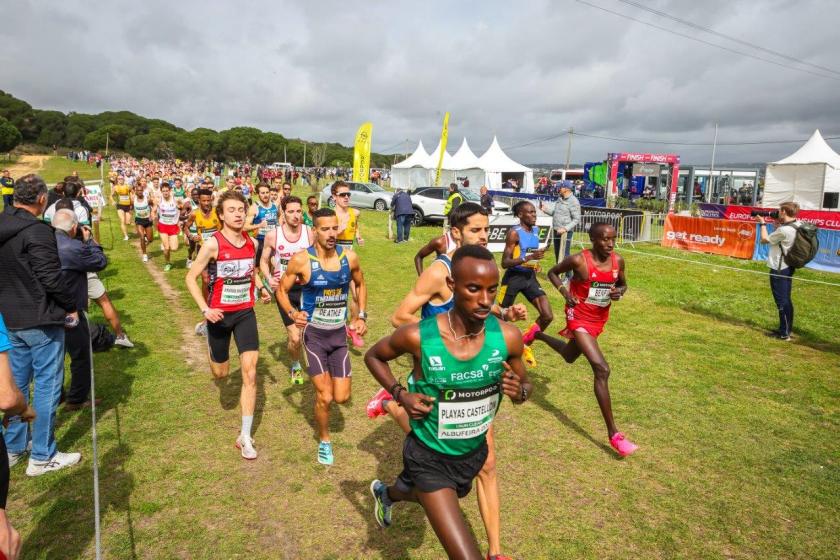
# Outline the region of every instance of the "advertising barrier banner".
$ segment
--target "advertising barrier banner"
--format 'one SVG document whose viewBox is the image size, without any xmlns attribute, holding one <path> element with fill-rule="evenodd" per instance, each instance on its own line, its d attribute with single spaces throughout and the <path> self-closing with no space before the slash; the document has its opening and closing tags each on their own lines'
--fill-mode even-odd
<svg viewBox="0 0 840 560">
<path fill-rule="evenodd" d="M 643 211 L 624 209 L 581 206 L 581 218 L 580 222 L 574 231 L 582 233 L 588 233 L 591 225 L 597 222 L 606 222 L 611 224 L 616 230 L 616 232 L 621 232 L 623 241 L 634 241 L 639 239 L 641 231 Z M 623 220 L 623 217 L 638 216 L 638 218 L 633 220 Z"/>
<path fill-rule="evenodd" d="M 499 215 L 490 216 L 490 220 L 487 249 L 492 252 L 497 253 L 503 252 L 507 233 L 510 229 L 520 223 L 518 218 L 510 215 L 499 216 Z M 549 216 L 538 216 L 536 227 L 541 249 L 547 247 L 551 240 L 551 234 L 552 218 Z"/>
<path fill-rule="evenodd" d="M 840 231 L 836 230 L 818 229 L 818 238 L 820 247 L 818 252 L 814 259 L 805 266 L 808 268 L 829 272 L 840 273 Z M 756 244 L 752 259 L 758 261 L 765 261 L 768 255 L 770 245 L 759 243 L 759 237 L 756 237 Z M 771 224 L 767 224 L 768 234 L 772 232 L 776 227 Z M 759 231 L 756 236 L 760 235 Z"/>
<path fill-rule="evenodd" d="M 755 224 L 744 222 L 740 223 L 727 220 L 718 220 L 669 214 L 666 219 L 662 242 L 663 247 L 677 248 L 690 251 L 710 253 L 745 259 L 751 259 L 754 253 L 756 230 Z"/>
<path fill-rule="evenodd" d="M 699 208 L 700 216 L 706 218 L 726 219 L 740 221 L 753 221 L 756 219 L 750 215 L 753 210 L 767 211 L 779 210 L 777 208 L 767 208 L 743 206 L 700 203 Z M 798 219 L 812 223 L 821 229 L 840 230 L 840 212 L 830 211 L 800 210 Z"/>
</svg>

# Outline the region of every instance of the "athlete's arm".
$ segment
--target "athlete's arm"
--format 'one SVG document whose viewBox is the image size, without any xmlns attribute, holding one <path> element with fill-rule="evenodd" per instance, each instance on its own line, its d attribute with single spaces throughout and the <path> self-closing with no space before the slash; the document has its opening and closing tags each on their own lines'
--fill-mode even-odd
<svg viewBox="0 0 840 560">
<path fill-rule="evenodd" d="M 628 288 L 625 275 L 625 261 L 619 254 L 617 257 L 619 268 L 618 277 L 614 286 L 610 291 L 610 298 L 613 300 L 619 300 L 626 292 Z"/>
<path fill-rule="evenodd" d="M 384 337 L 368 350 L 365 355 L 365 362 L 370 372 L 380 385 L 390 392 L 397 403 L 403 406 L 409 416 L 416 419 L 423 418 L 431 411 L 434 397 L 415 393 L 409 393 L 394 377 L 388 362 L 408 353 L 415 357 L 419 355 L 421 341 L 419 328 L 416 324 L 402 326 L 389 336 Z"/>
<path fill-rule="evenodd" d="M 248 232 L 260 229 L 261 225 L 259 224 L 254 225 L 254 220 L 256 216 L 257 212 L 257 205 L 252 203 L 249 207 L 247 212 L 245 226 L 243 227 L 243 231 Z"/>
<path fill-rule="evenodd" d="M 182 229 L 184 234 L 185 238 L 195 240 L 193 235 L 189 231 L 189 229 L 193 224 L 195 220 L 195 213 L 191 212 L 183 223 Z"/>
<path fill-rule="evenodd" d="M 218 243 L 215 238 L 210 238 L 203 243 L 193 264 L 186 274 L 185 282 L 190 294 L 207 320 L 214 323 L 223 318 L 223 311 L 216 309 L 212 309 L 204 299 L 201 289 L 198 285 L 197 279 L 209 265 L 210 261 L 218 256 Z"/>
<path fill-rule="evenodd" d="M 502 387 L 503 392 L 510 397 L 514 403 L 520 404 L 530 397 L 533 387 L 521 358 L 524 346 L 521 333 L 515 326 L 505 323 L 500 323 L 508 350 L 508 357 L 505 363 L 505 370 L 503 374 Z"/>
<path fill-rule="evenodd" d="M 360 220 L 361 214 L 360 210 L 351 209 L 351 212 L 355 210 L 356 216 L 356 240 L 360 246 L 364 244 L 364 240 L 361 235 L 361 231 Z"/>
<path fill-rule="evenodd" d="M 516 321 L 527 320 L 527 307 L 523 304 L 514 304 L 507 308 L 502 308 L 498 303 L 494 303 L 491 308 L 491 313 L 503 320 L 512 322 Z"/>
<path fill-rule="evenodd" d="M 348 252 L 348 260 L 351 267 L 351 272 L 352 278 L 356 286 L 356 294 L 358 306 L 361 311 L 366 311 L 367 290 L 363 273 L 361 269 L 358 255 L 354 252 Z M 359 336 L 363 336 L 367 330 L 367 324 L 365 320 L 357 318 L 351 326 L 354 328 Z"/>
<path fill-rule="evenodd" d="M 407 294 L 391 317 L 391 324 L 396 327 L 419 322 L 419 318 L 415 315 L 423 305 L 429 302 L 435 296 L 439 294 L 440 287 L 445 285 L 447 275 L 445 266 L 441 264 L 436 266 L 431 266 L 421 274 L 411 291 Z"/>
<path fill-rule="evenodd" d="M 424 269 L 423 260 L 429 255 L 433 253 L 440 254 L 445 251 L 446 242 L 445 235 L 433 239 L 419 249 L 414 258 L 414 263 L 418 276 L 422 275 Z"/>
<path fill-rule="evenodd" d="M 513 258 L 513 252 L 518 244 L 519 242 L 519 237 L 518 232 L 511 228 L 508 231 L 505 240 L 505 244 L 501 261 L 501 266 L 505 269 L 524 264 L 527 260 L 527 256 L 523 255 L 517 258 Z"/>
<path fill-rule="evenodd" d="M 287 315 L 295 321 L 295 325 L 301 328 L 306 327 L 308 320 L 308 314 L 304 311 L 295 311 L 292 305 L 288 295 L 298 277 L 305 281 L 305 273 L 309 270 L 308 256 L 307 252 L 303 251 L 294 255 L 289 262 L 285 272 L 281 278 L 275 294 L 278 303 Z"/>
<path fill-rule="evenodd" d="M 264 236 L 263 249 L 259 264 L 259 268 L 263 277 L 268 280 L 268 283 L 272 290 L 276 291 L 279 285 L 279 281 L 272 276 L 271 265 L 272 249 L 275 245 L 276 241 L 276 230 L 271 230 Z"/>
<path fill-rule="evenodd" d="M 561 275 L 569 271 L 572 271 L 580 276 L 583 276 L 578 271 L 586 264 L 581 253 L 568 256 L 564 260 L 557 264 L 549 271 L 547 276 L 550 281 L 558 290 L 565 299 L 569 306 L 573 306 L 578 302 L 576 297 L 569 292 Z"/>
</svg>

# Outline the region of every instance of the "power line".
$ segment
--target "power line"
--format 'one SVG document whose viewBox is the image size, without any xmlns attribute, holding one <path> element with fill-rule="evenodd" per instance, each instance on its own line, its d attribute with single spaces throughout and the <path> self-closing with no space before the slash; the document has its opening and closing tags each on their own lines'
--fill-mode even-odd
<svg viewBox="0 0 840 560">
<path fill-rule="evenodd" d="M 840 77 L 813 71 L 807 69 L 789 65 L 776 61 L 705 40 L 680 33 L 671 29 L 648 22 L 583 0 L 574 0 L 577 2 L 611 14 L 655 28 L 680 37 L 705 44 L 719 49 L 765 62 L 781 67 L 810 74 L 819 77 L 840 81 Z"/>
<path fill-rule="evenodd" d="M 840 76 L 840 72 L 836 70 L 808 62 L 792 56 L 719 32 L 711 28 L 703 26 L 691 21 L 682 19 L 671 14 L 651 8 L 633 0 L 616 0 L 623 3 L 687 26 L 748 47 L 773 55 L 798 64 L 804 65 Z"/>
</svg>

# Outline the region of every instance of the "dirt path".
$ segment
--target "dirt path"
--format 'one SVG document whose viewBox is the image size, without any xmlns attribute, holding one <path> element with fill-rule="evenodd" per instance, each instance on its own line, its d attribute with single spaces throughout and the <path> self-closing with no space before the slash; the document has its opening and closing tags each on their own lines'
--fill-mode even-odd
<svg viewBox="0 0 840 560">
<path fill-rule="evenodd" d="M 17 162 L 9 166 L 8 168 L 13 178 L 18 178 L 29 173 L 35 173 L 39 171 L 44 167 L 45 163 L 51 156 L 45 155 L 23 155 L 18 158 Z"/>
</svg>

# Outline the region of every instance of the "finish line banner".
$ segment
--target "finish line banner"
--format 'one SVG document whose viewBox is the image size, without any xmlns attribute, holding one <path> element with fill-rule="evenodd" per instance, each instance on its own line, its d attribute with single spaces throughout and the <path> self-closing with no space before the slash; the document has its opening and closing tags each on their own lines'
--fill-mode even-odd
<svg viewBox="0 0 840 560">
<path fill-rule="evenodd" d="M 701 203 L 698 205 L 700 217 L 706 218 L 736 220 L 737 221 L 753 221 L 756 219 L 751 216 L 751 212 L 756 210 L 761 211 L 771 211 L 778 210 L 778 208 L 768 208 Z M 836 230 L 840 230 L 840 212 L 832 211 L 800 210 L 798 219 L 812 223 L 820 229 Z"/>
<path fill-rule="evenodd" d="M 756 227 L 755 223 L 741 222 L 684 216 L 669 214 L 666 219 L 663 235 L 662 247 L 677 248 L 689 251 L 710 253 L 744 259 L 751 259 L 754 253 L 755 245 Z"/>
</svg>

